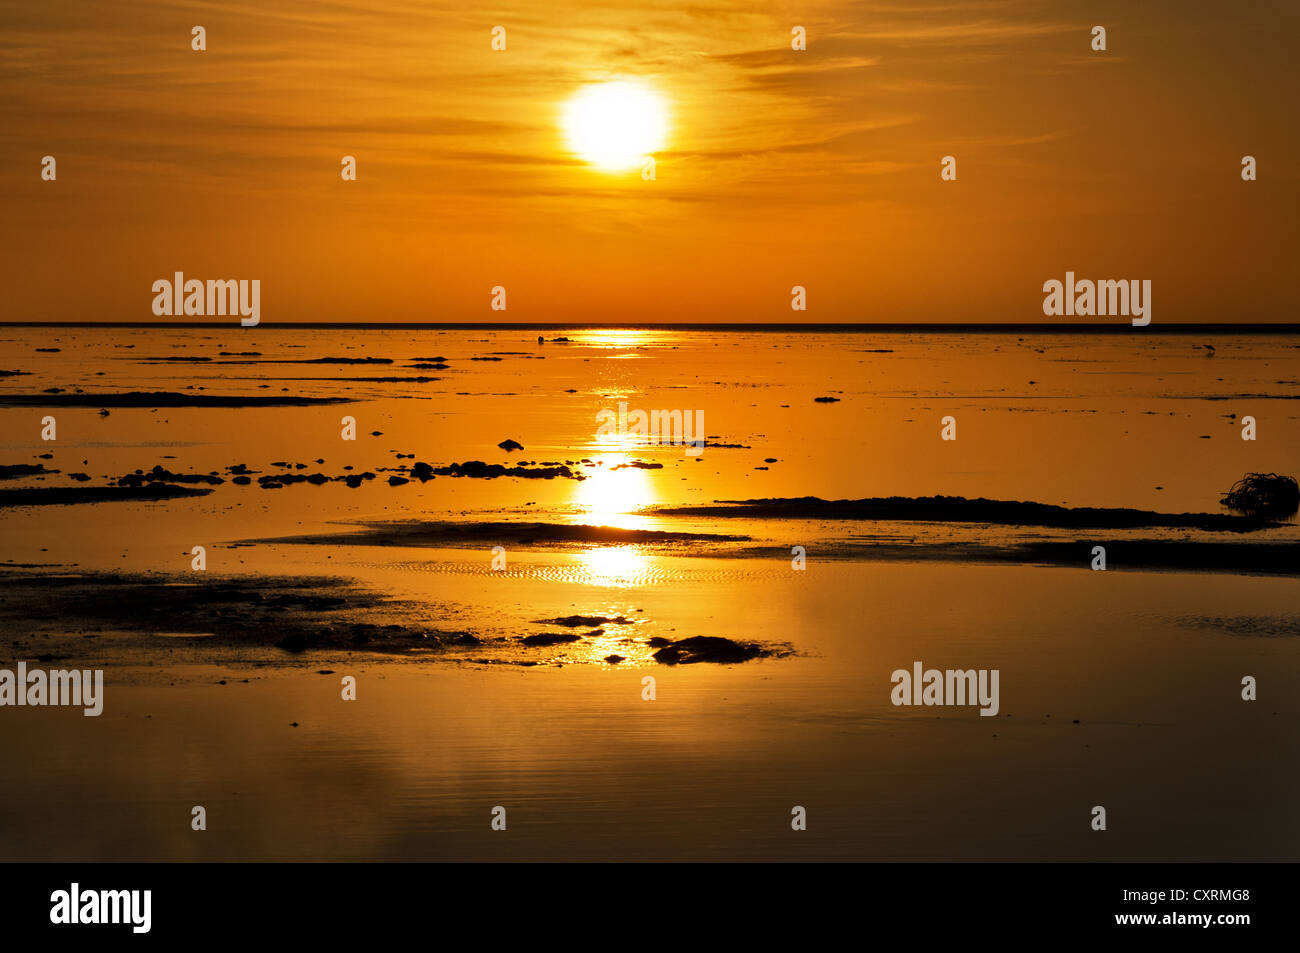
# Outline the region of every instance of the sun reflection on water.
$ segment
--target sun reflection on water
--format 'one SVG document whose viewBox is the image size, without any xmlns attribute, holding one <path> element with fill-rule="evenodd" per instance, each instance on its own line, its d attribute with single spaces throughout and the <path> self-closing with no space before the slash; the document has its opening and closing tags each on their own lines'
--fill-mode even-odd
<svg viewBox="0 0 1300 953">
<path fill-rule="evenodd" d="M 611 349 L 633 348 L 648 342 L 651 336 L 643 330 L 624 328 L 581 329 L 569 332 L 573 342 L 581 345 Z"/>
<path fill-rule="evenodd" d="M 639 586 L 651 582 L 652 556 L 639 547 L 634 545 L 596 547 L 575 555 L 582 570 L 585 582 L 592 585 L 626 588 Z"/>
<path fill-rule="evenodd" d="M 657 503 L 658 499 L 651 474 L 661 471 L 650 471 L 628 466 L 616 469 L 621 464 L 629 464 L 635 458 L 623 453 L 600 456 L 604 466 L 585 469 L 586 479 L 575 485 L 572 503 L 579 510 L 581 521 L 591 525 L 610 526 L 628 529 L 650 528 L 653 520 L 632 511 Z"/>
</svg>

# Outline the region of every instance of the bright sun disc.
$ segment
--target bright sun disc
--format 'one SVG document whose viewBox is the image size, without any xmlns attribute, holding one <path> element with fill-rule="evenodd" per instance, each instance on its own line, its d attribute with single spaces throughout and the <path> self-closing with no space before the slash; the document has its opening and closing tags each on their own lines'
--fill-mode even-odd
<svg viewBox="0 0 1300 953">
<path fill-rule="evenodd" d="M 662 97 L 648 86 L 632 81 L 616 81 L 586 87 L 569 102 L 565 110 L 563 124 L 571 150 L 591 164 L 606 170 L 625 170 L 642 165 L 646 157 L 662 148 L 667 128 L 666 113 Z"/>
</svg>

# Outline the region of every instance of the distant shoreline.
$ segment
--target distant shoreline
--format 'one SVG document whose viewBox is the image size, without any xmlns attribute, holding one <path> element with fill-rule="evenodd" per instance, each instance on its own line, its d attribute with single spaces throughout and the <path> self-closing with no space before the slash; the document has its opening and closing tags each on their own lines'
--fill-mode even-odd
<svg viewBox="0 0 1300 953">
<path fill-rule="evenodd" d="M 263 321 L 260 329 L 430 330 L 671 330 L 690 331 L 845 334 L 854 333 L 964 333 L 1049 335 L 1114 334 L 1150 335 L 1231 334 L 1300 335 L 1300 323 L 1156 323 L 1136 329 L 1125 323 L 940 323 L 669 323 L 430 322 L 285 322 Z M 225 328 L 248 333 L 259 333 L 225 320 L 164 321 L 0 321 L 0 327 L 61 328 Z"/>
</svg>

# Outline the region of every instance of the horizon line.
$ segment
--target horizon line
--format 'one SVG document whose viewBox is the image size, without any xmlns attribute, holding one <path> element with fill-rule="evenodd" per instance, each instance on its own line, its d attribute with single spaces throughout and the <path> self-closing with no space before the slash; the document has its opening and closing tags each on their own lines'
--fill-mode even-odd
<svg viewBox="0 0 1300 953">
<path fill-rule="evenodd" d="M 263 321 L 256 327 L 317 329 L 436 330 L 478 329 L 483 330 L 541 329 L 574 330 L 745 330 L 763 332 L 851 333 L 856 332 L 1006 333 L 1109 334 L 1132 332 L 1147 334 L 1223 333 L 1300 335 L 1300 323 L 1285 322 L 1269 323 L 1262 322 L 1234 323 L 1217 322 L 1152 324 L 1138 328 L 1125 324 L 969 322 L 849 322 L 804 323 L 790 322 L 640 322 L 618 323 L 562 322 L 368 322 L 294 321 L 269 324 Z M 103 328 L 226 328 L 243 332 L 254 330 L 230 321 L 69 321 L 0 321 L 0 327 Z"/>
</svg>

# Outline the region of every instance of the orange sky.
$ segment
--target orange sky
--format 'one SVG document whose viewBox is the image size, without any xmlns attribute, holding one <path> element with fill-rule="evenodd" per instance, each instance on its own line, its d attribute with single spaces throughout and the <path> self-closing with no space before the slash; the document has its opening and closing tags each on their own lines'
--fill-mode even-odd
<svg viewBox="0 0 1300 953">
<path fill-rule="evenodd" d="M 1043 321 L 1041 284 L 1072 269 L 1082 277 L 1151 279 L 1154 321 L 1295 321 L 1298 181 L 1293 42 L 1300 20 L 1296 3 L 1141 2 L 1081 3 L 1000 0 L 855 2 L 547 2 L 495 7 L 410 0 L 104 3 L 94 0 L 49 1 L 0 9 L 0 205 L 3 209 L 4 320 L 153 320 L 151 283 L 180 269 L 190 277 L 261 279 L 262 325 L 304 320 L 613 322 L 680 321 Z M 587 83 L 634 77 L 661 91 L 672 125 L 654 180 L 598 171 L 568 152 L 558 121 L 562 105 Z M 1242 155 L 1259 159 L 1259 182 L 1240 181 Z M 508 288 L 508 312 L 489 310 L 491 286 Z M 790 286 L 808 287 L 808 311 L 790 310 Z M 940 157 L 957 156 L 958 181 L 940 181 Z M 1090 51 L 1092 25 L 1108 28 L 1108 52 Z M 791 26 L 808 28 L 808 52 L 790 50 Z M 342 155 L 358 157 L 358 181 L 340 180 Z M 57 157 L 57 182 L 40 180 L 41 156 Z M 207 52 L 190 50 L 190 28 L 207 28 Z M 490 29 L 507 27 L 507 51 L 490 50 Z"/>
</svg>

